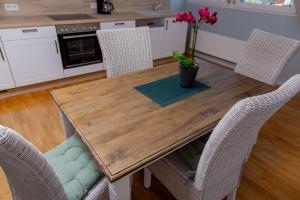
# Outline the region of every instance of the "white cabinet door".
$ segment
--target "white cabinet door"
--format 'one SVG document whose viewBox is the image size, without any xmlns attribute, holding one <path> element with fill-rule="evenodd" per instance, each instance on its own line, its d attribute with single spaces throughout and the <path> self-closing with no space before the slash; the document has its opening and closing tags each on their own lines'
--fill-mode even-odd
<svg viewBox="0 0 300 200">
<path fill-rule="evenodd" d="M 165 30 L 163 35 L 163 39 L 162 52 L 163 57 L 167 57 L 172 56 L 172 52 L 176 50 L 184 54 L 185 50 L 187 35 L 187 29 L 188 27 L 187 23 L 175 23 L 172 18 L 167 18 L 165 24 Z"/>
<path fill-rule="evenodd" d="M 3 46 L 1 40 L 0 41 L 0 90 L 4 90 L 12 88 L 16 87 L 15 86 L 15 85 L 7 60 Z"/>
<path fill-rule="evenodd" d="M 150 28 L 151 43 L 152 51 L 152 56 L 154 60 L 157 59 L 162 58 L 162 45 L 163 37 L 164 27 L 153 27 L 155 28 Z"/>
<path fill-rule="evenodd" d="M 58 46 L 57 37 L 50 37 L 48 38 L 30 39 L 26 40 L 10 41 L 4 42 L 4 46 L 10 65 L 15 81 L 17 87 L 37 83 L 57 79 L 64 77 L 63 72 L 63 68 L 59 50 Z"/>
</svg>

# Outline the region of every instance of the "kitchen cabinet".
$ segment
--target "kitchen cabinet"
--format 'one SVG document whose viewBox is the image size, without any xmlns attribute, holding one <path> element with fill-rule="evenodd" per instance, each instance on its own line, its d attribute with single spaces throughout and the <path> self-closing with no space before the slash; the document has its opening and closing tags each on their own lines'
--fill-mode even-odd
<svg viewBox="0 0 300 200">
<path fill-rule="evenodd" d="M 134 20 L 132 21 L 122 21 L 110 22 L 100 23 L 100 28 L 101 30 L 114 29 L 131 28 L 135 28 L 136 26 L 136 24 Z"/>
<path fill-rule="evenodd" d="M 14 80 L 12 75 L 11 72 L 6 56 L 1 39 L 0 41 L 0 90 L 4 90 L 12 88 L 16 87 L 15 86 Z"/>
<path fill-rule="evenodd" d="M 153 27 L 155 28 L 150 28 L 151 45 L 152 49 L 152 56 L 154 60 L 162 58 L 162 49 L 163 35 L 164 27 Z"/>
<path fill-rule="evenodd" d="M 165 29 L 163 32 L 162 52 L 162 57 L 167 57 L 171 56 L 173 51 L 178 51 L 184 54 L 185 50 L 187 35 L 187 30 L 188 26 L 187 23 L 177 23 L 173 22 L 173 18 L 166 18 L 165 21 Z"/>
<path fill-rule="evenodd" d="M 60 54 L 58 46 L 57 37 L 47 37 L 45 38 L 31 39 L 11 41 L 7 41 L 3 42 L 7 57 L 9 61 L 10 67 L 17 87 L 57 79 L 63 78 L 63 68 Z"/>
<path fill-rule="evenodd" d="M 186 23 L 175 23 L 172 18 L 155 18 L 153 19 L 144 19 L 136 20 L 136 26 L 138 27 L 149 26 L 150 30 L 151 41 L 153 60 L 172 56 L 172 52 L 176 50 L 184 54 L 186 45 L 187 31 L 188 27 Z"/>
<path fill-rule="evenodd" d="M 141 27 L 148 26 L 150 29 L 150 34 L 152 51 L 152 55 L 153 59 L 158 59 L 162 57 L 162 45 L 164 26 L 164 18 L 155 18 L 153 19 L 142 19 L 136 20 L 136 25 L 137 27 Z"/>
</svg>

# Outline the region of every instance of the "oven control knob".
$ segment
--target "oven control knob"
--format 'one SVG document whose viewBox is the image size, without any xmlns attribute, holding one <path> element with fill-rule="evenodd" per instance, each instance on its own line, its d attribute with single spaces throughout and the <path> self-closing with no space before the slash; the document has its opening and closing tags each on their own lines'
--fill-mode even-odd
<svg viewBox="0 0 300 200">
<path fill-rule="evenodd" d="M 70 30 L 67 28 L 65 28 L 65 31 L 68 32 Z"/>
<path fill-rule="evenodd" d="M 75 32 L 76 30 L 76 28 L 71 29 Z"/>
<path fill-rule="evenodd" d="M 96 26 L 92 27 L 95 29 L 93 30 L 97 30 L 97 27 Z"/>
<path fill-rule="evenodd" d="M 86 31 L 86 27 L 83 27 L 83 30 Z"/>
<path fill-rule="evenodd" d="M 90 26 L 89 29 L 92 30 L 94 28 Z"/>
<path fill-rule="evenodd" d="M 63 28 L 59 30 L 61 31 L 59 32 L 62 32 L 63 34 L 64 30 Z"/>
</svg>

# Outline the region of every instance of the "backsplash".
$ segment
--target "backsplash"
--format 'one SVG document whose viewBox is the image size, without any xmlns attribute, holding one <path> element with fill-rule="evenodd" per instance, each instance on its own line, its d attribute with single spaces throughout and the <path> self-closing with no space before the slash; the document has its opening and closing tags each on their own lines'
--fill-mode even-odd
<svg viewBox="0 0 300 200">
<path fill-rule="evenodd" d="M 163 3 L 163 7 L 160 9 L 165 9 L 169 8 L 170 0 L 111 0 L 112 4 L 113 2 L 115 6 L 117 11 L 119 10 L 122 11 L 130 11 L 147 10 L 152 9 L 153 4 L 162 2 Z M 90 0 L 92 1 L 94 0 Z"/>
<path fill-rule="evenodd" d="M 91 2 L 96 2 L 96 0 L 10 0 L 0 0 L 0 15 L 22 15 L 20 16 L 29 15 L 41 15 L 50 14 L 73 13 L 82 13 L 97 12 L 89 7 Z M 161 2 L 165 5 L 160 9 L 165 9 L 169 8 L 169 4 L 170 0 L 110 0 L 114 5 L 117 12 L 122 12 L 144 10 L 152 9 L 152 5 L 155 3 Z M 4 9 L 4 3 L 15 3 L 19 4 L 20 11 L 16 12 L 6 12 Z"/>
</svg>

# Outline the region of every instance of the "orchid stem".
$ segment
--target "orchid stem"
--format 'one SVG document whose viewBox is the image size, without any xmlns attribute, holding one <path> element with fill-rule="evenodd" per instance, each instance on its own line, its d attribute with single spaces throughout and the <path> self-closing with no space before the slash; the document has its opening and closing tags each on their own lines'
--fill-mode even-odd
<svg viewBox="0 0 300 200">
<path fill-rule="evenodd" d="M 195 64 L 195 51 L 197 40 L 198 26 L 199 25 L 195 24 L 193 26 L 193 31 L 192 46 L 192 61 L 194 67 Z"/>
</svg>

